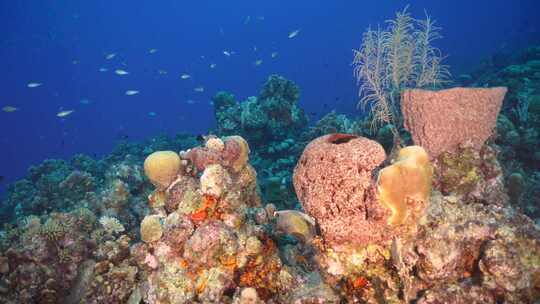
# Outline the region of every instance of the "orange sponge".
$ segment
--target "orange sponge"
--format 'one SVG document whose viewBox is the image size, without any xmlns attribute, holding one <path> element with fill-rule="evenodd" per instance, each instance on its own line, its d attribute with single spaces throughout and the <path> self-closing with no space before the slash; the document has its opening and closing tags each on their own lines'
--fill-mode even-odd
<svg viewBox="0 0 540 304">
<path fill-rule="evenodd" d="M 420 204 L 425 207 L 431 193 L 431 187 L 433 170 L 427 153 L 421 146 L 410 146 L 400 150 L 394 163 L 379 172 L 377 184 L 379 195 L 379 199 L 383 205 L 392 211 L 392 215 L 388 220 L 388 224 L 397 225 L 402 224 L 411 212 L 418 212 L 416 205 Z"/>
</svg>

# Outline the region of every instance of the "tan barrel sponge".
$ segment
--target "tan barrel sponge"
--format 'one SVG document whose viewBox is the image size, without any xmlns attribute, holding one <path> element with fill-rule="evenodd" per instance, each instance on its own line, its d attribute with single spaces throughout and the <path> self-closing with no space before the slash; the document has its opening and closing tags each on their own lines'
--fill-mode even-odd
<svg viewBox="0 0 540 304">
<path fill-rule="evenodd" d="M 413 221 L 421 215 L 429 200 L 431 193 L 431 188 L 433 171 L 429 159 L 427 152 L 420 146 L 409 146 L 400 150 L 394 163 L 379 172 L 377 185 L 379 196 L 379 201 L 392 211 L 392 215 L 388 219 L 388 223 L 392 225 L 398 225 L 403 223 L 409 215 Z"/>
<path fill-rule="evenodd" d="M 505 95 L 507 91 L 507 87 L 481 88 L 457 88 L 435 91 L 415 89 L 405 90 L 402 95 L 401 104 L 404 120 L 404 126 L 411 134 L 415 144 L 424 147 L 431 158 L 437 158 L 443 151 L 453 151 L 461 144 L 470 141 L 476 149 L 480 149 L 492 133 L 496 125 L 497 116 L 500 110 Z"/>
<path fill-rule="evenodd" d="M 176 152 L 170 151 L 158 151 L 151 154 L 145 159 L 144 166 L 144 170 L 146 175 L 155 187 L 162 189 L 166 189 L 175 179 L 181 167 L 181 160 L 179 156 Z"/>
</svg>

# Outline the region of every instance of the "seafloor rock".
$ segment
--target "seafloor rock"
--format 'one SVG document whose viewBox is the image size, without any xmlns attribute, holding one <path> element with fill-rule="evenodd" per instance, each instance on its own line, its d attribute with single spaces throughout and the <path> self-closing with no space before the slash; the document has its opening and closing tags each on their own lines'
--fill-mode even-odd
<svg viewBox="0 0 540 304">
<path fill-rule="evenodd" d="M 414 143 L 425 148 L 433 159 L 441 153 L 446 151 L 450 152 L 455 150 L 459 145 L 470 141 L 475 149 L 480 149 L 488 137 L 492 135 L 502 103 L 507 90 L 504 86 L 495 88 L 455 88 L 438 91 L 433 91 L 414 89 L 404 91 L 402 95 L 401 106 L 404 118 L 404 126 L 412 135 Z"/>
</svg>

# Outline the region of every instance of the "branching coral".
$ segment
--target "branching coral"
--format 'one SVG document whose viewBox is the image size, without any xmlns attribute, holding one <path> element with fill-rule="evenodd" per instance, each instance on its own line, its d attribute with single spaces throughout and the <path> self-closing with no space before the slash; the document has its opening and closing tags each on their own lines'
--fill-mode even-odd
<svg viewBox="0 0 540 304">
<path fill-rule="evenodd" d="M 361 48 L 354 51 L 353 67 L 355 77 L 360 85 L 359 94 L 361 98 L 359 105 L 370 106 L 372 127 L 376 129 L 385 124 L 391 124 L 395 140 L 400 139 L 398 130 L 402 122 L 399 104 L 401 91 L 406 88 L 438 87 L 448 80 L 450 75 L 447 66 L 440 64 L 443 58 L 438 49 L 433 46 L 432 42 L 440 38 L 439 29 L 428 14 L 424 20 L 413 19 L 406 8 L 402 11 L 397 13 L 395 19 L 387 21 L 388 25 L 386 29 L 373 30 L 370 28 L 364 33 Z"/>
</svg>

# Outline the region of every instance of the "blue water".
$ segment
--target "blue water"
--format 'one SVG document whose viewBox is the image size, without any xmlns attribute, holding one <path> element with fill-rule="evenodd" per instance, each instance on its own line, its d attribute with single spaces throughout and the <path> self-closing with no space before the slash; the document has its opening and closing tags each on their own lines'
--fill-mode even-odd
<svg viewBox="0 0 540 304">
<path fill-rule="evenodd" d="M 339 112 L 356 114 L 357 87 L 351 71 L 352 49 L 360 46 L 361 35 L 368 26 L 382 23 L 408 4 L 413 16 L 422 18 L 425 10 L 443 27 L 444 38 L 435 44 L 448 55 L 447 62 L 455 75 L 469 71 L 484 58 L 499 52 L 509 52 L 540 41 L 540 2 L 535 0 L 505 1 L 501 0 L 461 1 L 304 1 L 100 1 L 37 1 L 18 0 L 0 2 L 0 108 L 9 105 L 20 109 L 14 113 L 0 112 L 0 176 L 6 177 L 0 183 L 0 192 L 11 182 L 24 176 L 28 166 L 39 163 L 46 158 L 67 158 L 76 153 L 100 156 L 109 153 L 121 138 L 136 141 L 161 133 L 174 134 L 178 132 L 203 133 L 214 126 L 211 96 L 219 90 L 231 91 L 240 99 L 256 94 L 269 74 L 278 73 L 296 82 L 302 90 L 300 105 L 316 120 L 332 109 Z M 61 110 L 76 110 L 71 115 L 61 118 L 55 116 Z M 129 75 L 122 76 L 114 74 L 115 69 L 127 70 Z M 125 90 L 139 90 L 139 95 L 125 96 Z M 39 88 L 27 88 L 29 82 L 44 83 Z M 288 33 L 300 29 L 297 37 L 289 40 Z M 193 77 L 185 81 L 179 78 L 184 72 Z M 236 52 L 229 57 L 223 55 L 224 50 Z M 193 91 L 198 86 L 204 87 L 204 93 Z M 105 56 L 113 53 L 117 55 L 108 61 Z M 253 64 L 258 59 L 264 60 L 260 66 Z M 277 58 L 271 58 L 271 52 L 277 52 Z M 99 72 L 99 68 L 107 68 L 108 72 Z M 213 70 L 208 66 L 213 63 L 217 65 Z M 159 69 L 169 73 L 160 75 Z"/>
</svg>

